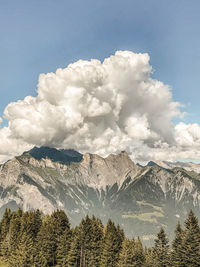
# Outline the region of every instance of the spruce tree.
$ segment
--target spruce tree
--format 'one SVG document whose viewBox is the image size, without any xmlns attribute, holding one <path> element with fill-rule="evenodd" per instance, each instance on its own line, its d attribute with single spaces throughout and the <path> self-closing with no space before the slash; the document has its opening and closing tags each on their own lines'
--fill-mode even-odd
<svg viewBox="0 0 200 267">
<path fill-rule="evenodd" d="M 29 211 L 31 212 L 24 212 L 21 217 L 20 227 L 20 231 L 18 235 L 18 240 L 17 245 L 15 251 L 12 251 L 12 257 L 10 257 L 10 261 L 15 261 L 15 264 L 17 264 L 20 266 L 25 266 L 29 267 L 30 266 L 34 266 L 35 257 L 36 253 L 35 247 L 37 234 L 39 230 L 40 222 L 40 213 L 33 211 Z"/>
<path fill-rule="evenodd" d="M 166 267 L 171 266 L 170 262 L 169 249 L 169 242 L 165 232 L 163 228 L 162 227 L 157 235 L 157 237 L 155 240 L 155 244 L 154 249 L 156 262 L 157 266 L 162 267 Z"/>
<path fill-rule="evenodd" d="M 34 238 L 36 238 L 40 230 L 42 223 L 42 213 L 38 210 L 34 211 L 32 211 L 31 214 L 32 218 L 30 219 L 32 220 L 33 232 L 32 231 Z"/>
<path fill-rule="evenodd" d="M 92 226 L 92 233 L 91 248 L 90 265 L 94 267 L 99 267 L 101 259 L 102 250 L 103 240 L 103 225 L 100 219 L 98 219 L 93 216 L 91 220 Z"/>
<path fill-rule="evenodd" d="M 37 248 L 38 252 L 35 258 L 38 265 L 35 266 L 53 266 L 57 264 L 57 257 L 58 255 L 59 259 L 58 261 L 60 265 L 62 262 L 62 253 L 64 253 L 64 247 L 62 252 L 61 243 L 68 245 L 67 244 L 68 240 L 68 236 L 70 228 L 69 221 L 67 216 L 64 211 L 60 210 L 56 210 L 50 215 L 46 215 L 43 219 L 41 227 L 39 227 L 40 229 L 39 233 L 37 235 Z M 60 246 L 58 251 L 57 252 L 58 246 Z M 38 222 L 38 220 L 35 221 Z"/>
<path fill-rule="evenodd" d="M 70 242 L 66 240 L 70 236 L 68 236 L 70 228 L 69 220 L 66 214 L 63 210 L 56 210 L 51 214 L 50 219 L 52 224 L 54 239 L 55 237 L 55 262 L 57 262 L 57 255 L 59 256 L 59 262 L 61 262 L 61 252 L 61 247 L 59 247 L 59 253 L 58 252 L 57 250 L 59 245 L 60 245 L 60 242 Z M 66 257 L 67 259 L 67 254 Z M 65 232 L 65 236 L 64 234 Z M 62 241 L 61 239 L 62 237 Z M 57 254 L 59 254 L 60 253 L 60 255 Z"/>
<path fill-rule="evenodd" d="M 91 220 L 87 215 L 86 218 L 82 220 L 79 226 L 80 230 L 81 251 L 80 259 L 81 263 L 81 267 L 82 265 L 84 267 L 89 265 L 92 255 L 92 222 Z"/>
<path fill-rule="evenodd" d="M 133 255 L 134 260 L 133 262 L 135 267 L 137 266 L 140 267 L 144 265 L 145 261 L 145 255 L 141 240 L 140 239 L 139 237 L 138 237 L 134 244 Z"/>
<path fill-rule="evenodd" d="M 146 248 L 145 256 L 145 260 L 144 267 L 153 267 L 158 266 L 156 262 L 156 255 L 154 249 L 150 248 L 149 248 L 147 250 Z"/>
<path fill-rule="evenodd" d="M 10 253 L 9 253 L 10 255 L 8 259 L 9 264 L 12 265 L 16 264 L 17 260 L 17 250 L 21 236 L 21 222 L 22 214 L 23 214 L 21 209 L 18 210 L 12 214 L 12 218 L 10 221 L 9 233 L 10 237 L 10 242 L 9 247 Z"/>
<path fill-rule="evenodd" d="M 134 250 L 135 242 L 134 240 L 130 240 L 126 238 L 125 238 L 122 244 L 122 248 L 119 257 L 119 262 L 118 266 L 121 267 L 131 267 L 135 266 L 134 263 Z"/>
<path fill-rule="evenodd" d="M 92 266 L 94 267 L 99 266 L 101 258 L 102 243 L 103 237 L 103 226 L 100 220 L 95 218 L 94 216 L 90 219 L 87 215 L 86 218 L 82 220 L 80 224 L 75 230 L 72 236 L 72 240 L 71 247 L 69 252 L 68 261 L 68 266 L 81 266 L 83 267 L 88 266 Z"/>
<path fill-rule="evenodd" d="M 170 253 L 168 241 L 167 237 L 162 227 L 156 238 L 154 247 L 144 250 L 139 237 L 135 240 L 130 240 L 124 237 L 124 231 L 110 220 L 104 229 L 101 221 L 93 216 L 91 219 L 87 215 L 76 228 L 71 230 L 67 216 L 64 212 L 58 210 L 49 215 L 44 216 L 38 211 L 23 212 L 20 210 L 13 212 L 6 210 L 0 224 L 1 238 L 1 251 L 4 257 L 3 258 L 10 266 L 23 267 L 46 267 L 50 266 L 63 267 L 147 267 L 195 267 L 200 266 L 200 230 L 197 219 L 191 210 L 185 222 L 185 228 L 183 231 L 179 222 L 175 230 L 175 234 Z"/>
<path fill-rule="evenodd" d="M 174 239 L 172 243 L 172 247 L 171 258 L 173 266 L 176 267 L 182 266 L 185 263 L 183 262 L 184 256 L 183 245 L 184 233 L 179 222 L 178 223 L 175 230 L 175 235 Z"/>
<path fill-rule="evenodd" d="M 103 243 L 103 247 L 101 263 L 101 267 L 113 266 L 117 266 L 117 264 L 119 260 L 119 254 L 122 246 L 123 238 L 123 231 L 118 227 L 116 227 L 114 223 L 109 219 L 107 224 L 105 234 Z"/>
<path fill-rule="evenodd" d="M 1 221 L 0 227 L 1 233 L 1 241 L 5 239 L 8 232 L 9 232 L 9 228 L 11 217 L 12 219 L 12 214 L 11 210 L 6 208 L 5 212 L 4 213 L 3 217 Z"/>
<path fill-rule="evenodd" d="M 35 258 L 34 244 L 34 239 L 32 235 L 24 232 L 21 237 L 20 241 L 18 242 L 18 246 L 16 250 L 15 257 L 10 260 L 14 260 L 14 266 L 33 267 L 34 265 Z"/>
<path fill-rule="evenodd" d="M 54 231 L 56 239 L 58 240 L 63 233 L 65 232 L 66 228 L 69 229 L 70 227 L 69 220 L 66 214 L 63 210 L 57 210 L 53 212 L 50 217 L 51 217 L 51 220 L 54 227 Z"/>
<path fill-rule="evenodd" d="M 136 241 L 134 240 L 124 239 L 123 243 L 122 244 L 122 248 L 120 253 L 119 264 L 118 266 L 121 267 L 139 267 L 144 266 L 145 260 L 145 255 L 143 247 L 139 237 L 138 237 Z"/>
<path fill-rule="evenodd" d="M 72 231 L 68 228 L 66 228 L 64 232 L 60 237 L 57 245 L 56 256 L 57 262 L 57 266 L 67 266 L 68 262 L 68 255 L 70 250 L 72 235 Z"/>
<path fill-rule="evenodd" d="M 47 215 L 46 215 L 43 220 L 42 225 L 38 234 L 37 239 L 37 248 L 36 246 L 37 251 L 37 255 L 35 258 L 35 260 L 37 264 L 36 266 L 54 266 L 56 263 L 56 256 L 57 240 L 55 237 L 55 228 L 54 230 L 55 225 L 52 224 L 52 220 L 51 216 Z"/>
<path fill-rule="evenodd" d="M 183 259 L 184 265 L 182 266 L 186 266 L 195 267 L 200 265 L 200 229 L 198 223 L 198 219 L 197 219 L 191 209 L 188 215 L 188 217 L 185 222 L 185 234 L 183 244 Z"/>
<path fill-rule="evenodd" d="M 10 236 L 9 232 L 11 217 L 12 219 L 12 214 L 11 210 L 6 208 L 5 212 L 4 213 L 3 217 L 1 221 L 0 228 L 1 233 L 0 236 L 0 255 L 7 261 L 8 256 L 9 258 L 10 249 L 9 251 L 10 243 Z"/>
<path fill-rule="evenodd" d="M 99 231 L 97 223 L 95 227 L 95 224 L 96 222 L 94 218 L 92 219 L 87 216 L 86 217 L 86 218 L 82 220 L 79 226 L 79 234 L 80 254 L 80 262 L 81 266 L 85 267 L 86 266 L 95 266 L 96 258 L 96 253 L 99 253 L 94 249 L 98 249 L 99 243 L 99 237 L 95 238 L 95 235 L 99 233 L 97 231 L 95 234 L 95 230 Z"/>
<path fill-rule="evenodd" d="M 68 263 L 67 267 L 77 267 L 81 266 L 80 264 L 81 252 L 82 254 L 81 247 L 80 230 L 79 226 L 78 228 L 77 226 L 72 232 L 72 239 L 70 249 L 68 255 L 68 260 L 67 258 Z"/>
</svg>

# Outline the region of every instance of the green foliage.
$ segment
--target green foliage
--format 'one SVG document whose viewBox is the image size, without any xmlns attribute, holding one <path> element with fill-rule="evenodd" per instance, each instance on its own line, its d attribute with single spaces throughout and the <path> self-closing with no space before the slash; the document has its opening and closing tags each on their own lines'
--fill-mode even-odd
<svg viewBox="0 0 200 267">
<path fill-rule="evenodd" d="M 80 231 L 79 227 L 76 227 L 73 232 L 71 245 L 70 248 L 67 260 L 68 262 L 68 267 L 76 267 L 80 266 L 80 263 L 82 255 L 81 244 Z"/>
<path fill-rule="evenodd" d="M 134 259 L 134 248 L 135 244 L 134 240 L 130 240 L 126 238 L 125 238 L 122 244 L 122 247 L 119 258 L 119 267 L 131 267 L 135 265 L 133 265 Z"/>
<path fill-rule="evenodd" d="M 156 262 L 157 266 L 161 267 L 165 267 L 170 266 L 169 248 L 169 242 L 165 232 L 163 228 L 161 228 L 155 240 L 154 252 L 155 254 Z"/>
<path fill-rule="evenodd" d="M 122 244 L 122 248 L 120 254 L 118 267 L 140 267 L 144 266 L 145 260 L 146 262 L 144 250 L 141 242 L 138 236 L 137 240 L 133 240 L 125 239 L 124 240 Z"/>
<path fill-rule="evenodd" d="M 148 248 L 150 249 L 146 249 L 146 253 L 145 262 L 144 266 L 147 267 L 154 267 L 158 265 L 156 259 L 156 253 L 155 253 L 153 248 Z"/>
<path fill-rule="evenodd" d="M 118 260 L 119 262 L 119 257 L 120 251 L 122 247 L 122 243 L 124 238 L 124 234 L 122 230 L 118 227 L 116 227 L 114 223 L 109 219 L 107 224 L 104 238 L 103 243 L 102 257 L 101 261 L 101 265 L 102 267 L 113 266 L 117 266 Z"/>
<path fill-rule="evenodd" d="M 101 221 L 93 216 L 92 219 L 87 215 L 75 229 L 71 229 L 67 215 L 61 210 L 54 211 L 51 215 L 44 215 L 38 210 L 34 211 L 24 212 L 20 209 L 14 212 L 7 209 L 0 223 L 0 250 L 1 254 L 0 261 L 0 266 L 33 267 L 48 267 L 52 266 L 59 267 L 139 267 L 194 267 L 199 266 L 200 258 L 200 230 L 197 219 L 191 210 L 187 217 L 184 230 L 178 222 L 175 231 L 175 236 L 170 248 L 167 236 L 163 228 L 161 228 L 155 240 L 155 244 L 153 248 L 144 249 L 141 241 L 139 237 L 135 240 L 125 238 L 124 233 L 120 226 L 109 220 L 105 228 Z"/>
<path fill-rule="evenodd" d="M 37 251 L 38 251 L 36 259 L 38 266 L 52 266 L 56 264 L 56 250 L 57 246 L 56 241 L 56 237 L 55 230 L 53 226 L 53 221 L 51 216 L 46 216 L 43 220 L 43 222 L 40 230 L 38 234 L 37 241 Z"/>
<path fill-rule="evenodd" d="M 72 231 L 68 228 L 66 228 L 61 236 L 59 237 L 58 242 L 56 253 L 57 265 L 60 266 L 66 266 L 68 263 L 68 255 L 70 250 L 72 235 Z"/>
<path fill-rule="evenodd" d="M 0 257 L 1 255 L 4 259 L 5 258 L 9 255 L 9 251 L 10 235 L 9 236 L 10 223 L 12 216 L 11 210 L 10 209 L 6 209 L 0 224 L 0 234 L 1 232 L 0 239 Z"/>
<path fill-rule="evenodd" d="M 191 211 L 190 211 L 187 219 L 185 222 L 185 228 L 183 242 L 183 266 L 191 266 L 191 267 L 195 266 L 199 266 L 200 260 L 200 229 L 198 223 L 198 219 L 195 217 L 193 212 Z"/>
<path fill-rule="evenodd" d="M 93 216 L 92 219 L 92 242 L 91 244 L 92 248 L 91 252 L 92 252 L 91 262 L 92 266 L 97 267 L 100 265 L 101 259 L 102 250 L 103 242 L 103 236 L 104 238 L 103 231 L 103 225 L 101 221 Z"/>
<path fill-rule="evenodd" d="M 87 215 L 86 218 L 82 220 L 78 228 L 75 229 L 72 239 L 71 249 L 69 253 L 69 261 L 68 266 L 76 266 L 76 264 L 80 264 L 82 266 L 99 266 L 101 259 L 102 244 L 103 236 L 103 226 L 100 220 L 95 218 L 94 216 L 90 219 Z"/>
<path fill-rule="evenodd" d="M 184 236 L 184 232 L 181 227 L 180 223 L 178 223 L 175 230 L 175 237 L 172 243 L 172 248 L 171 257 L 173 266 L 176 267 L 183 265 L 184 259 L 184 253 L 183 244 Z"/>
</svg>

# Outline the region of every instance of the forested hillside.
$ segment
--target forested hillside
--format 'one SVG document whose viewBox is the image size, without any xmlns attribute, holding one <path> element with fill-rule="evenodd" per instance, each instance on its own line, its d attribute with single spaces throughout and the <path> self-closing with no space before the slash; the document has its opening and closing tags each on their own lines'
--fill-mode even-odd
<svg viewBox="0 0 200 267">
<path fill-rule="evenodd" d="M 108 220 L 107 225 L 103 225 L 99 218 L 86 216 L 77 227 L 71 228 L 68 218 L 64 211 L 60 210 L 55 211 L 50 215 L 44 215 L 38 210 L 34 211 L 24 212 L 20 209 L 14 212 L 7 209 L 6 210 L 0 224 L 0 246 L 1 260 L 9 266 L 30 267 L 48 266 L 85 267 L 117 267 L 150 266 L 154 267 L 171 266 L 178 267 L 199 266 L 200 260 L 200 230 L 197 219 L 191 210 L 188 216 L 183 227 L 178 223 L 175 230 L 174 240 L 170 245 L 164 229 L 162 227 L 155 238 L 154 246 L 149 248 L 144 247 L 139 237 L 134 237 L 131 239 L 126 238 L 122 229 L 110 220 Z"/>
</svg>

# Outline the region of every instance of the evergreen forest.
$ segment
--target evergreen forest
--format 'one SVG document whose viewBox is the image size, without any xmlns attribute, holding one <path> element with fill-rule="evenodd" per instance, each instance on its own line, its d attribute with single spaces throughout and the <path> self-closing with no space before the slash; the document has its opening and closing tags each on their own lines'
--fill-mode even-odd
<svg viewBox="0 0 200 267">
<path fill-rule="evenodd" d="M 165 267 L 169 266 L 176 267 L 187 267 L 200 266 L 200 229 L 198 224 L 198 220 L 192 211 L 190 211 L 183 227 L 178 223 L 174 232 L 174 239 L 170 243 L 163 227 L 158 232 L 153 246 L 148 248 L 144 247 L 139 237 L 135 237 L 131 239 L 126 238 L 123 230 L 117 225 L 109 219 L 107 225 L 103 225 L 99 218 L 86 216 L 77 227 L 71 229 L 68 217 L 63 210 L 56 210 L 50 215 L 44 215 L 39 210 L 24 212 L 20 209 L 13 211 L 6 209 L 0 224 L 0 261 L 2 262 L 0 266 L 39 267 L 53 266 L 58 267 L 64 266 L 69 267 L 159 267 Z"/>
</svg>

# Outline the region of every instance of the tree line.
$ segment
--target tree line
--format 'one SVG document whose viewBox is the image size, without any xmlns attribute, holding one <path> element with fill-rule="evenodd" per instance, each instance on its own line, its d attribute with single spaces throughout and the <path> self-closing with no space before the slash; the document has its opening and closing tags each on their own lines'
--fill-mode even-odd
<svg viewBox="0 0 200 267">
<path fill-rule="evenodd" d="M 200 229 L 198 224 L 198 220 L 192 211 L 190 211 L 184 225 L 183 229 L 179 222 L 176 227 L 174 239 L 170 245 L 165 231 L 162 227 L 155 238 L 154 246 L 149 248 L 144 247 L 139 237 L 131 239 L 126 238 L 123 230 L 117 225 L 109 219 L 106 226 L 103 225 L 99 218 L 86 216 L 77 227 L 71 228 L 68 218 L 64 211 L 60 210 L 55 211 L 50 215 L 43 215 L 39 210 L 23 212 L 20 208 L 12 213 L 10 209 L 6 209 L 0 224 L 0 258 L 9 265 L 7 266 L 32 267 L 46 266 L 67 267 L 147 267 L 189 267 L 200 266 Z"/>
</svg>

